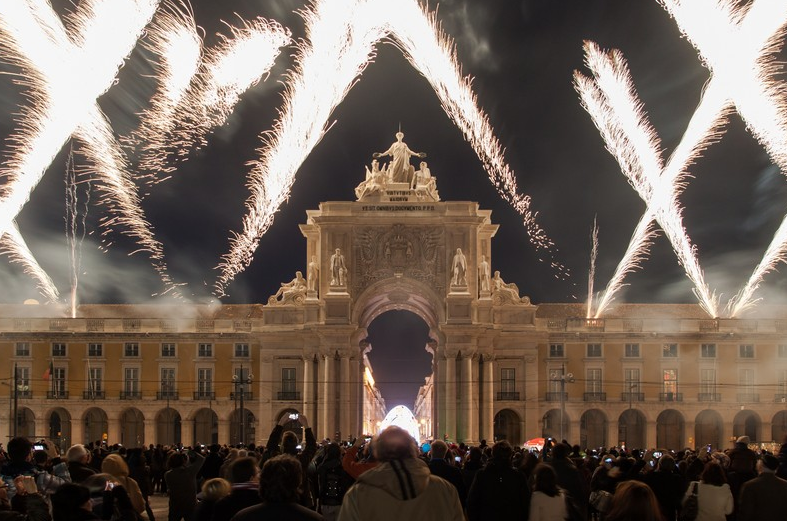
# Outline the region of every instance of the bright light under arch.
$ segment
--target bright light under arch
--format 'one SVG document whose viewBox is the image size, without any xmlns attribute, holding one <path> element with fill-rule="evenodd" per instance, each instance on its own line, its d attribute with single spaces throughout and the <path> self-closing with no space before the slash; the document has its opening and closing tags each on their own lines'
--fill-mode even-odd
<svg viewBox="0 0 787 521">
<path fill-rule="evenodd" d="M 409 432 L 412 437 L 419 442 L 420 438 L 419 426 L 418 422 L 409 408 L 402 405 L 394 407 L 391 411 L 390 410 L 380 425 L 379 432 L 392 425 L 397 426 Z"/>
</svg>

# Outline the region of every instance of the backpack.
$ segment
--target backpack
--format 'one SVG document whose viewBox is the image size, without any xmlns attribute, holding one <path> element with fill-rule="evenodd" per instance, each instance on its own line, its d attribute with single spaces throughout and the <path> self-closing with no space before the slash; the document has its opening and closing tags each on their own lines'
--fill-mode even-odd
<svg viewBox="0 0 787 521">
<path fill-rule="evenodd" d="M 340 505 L 346 490 L 342 473 L 342 468 L 338 466 L 326 470 L 325 476 L 321 492 L 320 498 L 322 505 Z"/>
<path fill-rule="evenodd" d="M 693 481 L 692 487 L 692 491 L 690 495 L 686 497 L 679 515 L 679 519 L 682 521 L 694 521 L 698 514 L 698 483 Z"/>
</svg>

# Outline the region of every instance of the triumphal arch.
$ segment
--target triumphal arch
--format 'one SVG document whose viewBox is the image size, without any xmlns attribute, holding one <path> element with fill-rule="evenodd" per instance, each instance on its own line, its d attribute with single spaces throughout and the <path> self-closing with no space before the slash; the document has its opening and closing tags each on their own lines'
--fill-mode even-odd
<svg viewBox="0 0 787 521">
<path fill-rule="evenodd" d="M 514 284 L 505 283 L 499 272 L 492 272 L 491 242 L 499 226 L 492 223 L 490 211 L 480 209 L 473 201 L 440 201 L 437 177 L 423 160 L 417 170 L 410 157 L 423 155 L 410 151 L 398 132 L 396 141 L 386 152 L 375 154 L 355 192 L 356 200 L 323 202 L 317 210 L 307 211 L 307 222 L 299 227 L 307 242 L 306 276 L 299 272 L 270 298 L 265 310 L 266 324 L 281 324 L 281 334 L 267 337 L 261 349 L 262 366 L 298 341 L 306 352 L 303 375 L 305 400 L 303 413 L 316 420 L 320 434 L 331 437 L 357 433 L 363 424 L 363 354 L 373 347 L 366 342 L 368 325 L 379 315 L 390 310 L 407 310 L 420 316 L 428 325 L 430 341 L 425 347 L 434 357 L 431 393 L 432 435 L 470 442 L 493 438 L 496 358 L 515 357 L 526 364 L 518 387 L 531 396 L 538 395 L 535 308 Z M 536 403 L 522 411 L 520 427 L 541 425 Z M 276 417 L 281 412 L 261 406 L 260 417 Z"/>
</svg>

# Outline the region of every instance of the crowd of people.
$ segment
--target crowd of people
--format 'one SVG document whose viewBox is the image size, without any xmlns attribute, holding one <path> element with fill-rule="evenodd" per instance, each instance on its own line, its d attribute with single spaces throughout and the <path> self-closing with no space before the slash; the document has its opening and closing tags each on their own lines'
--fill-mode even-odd
<svg viewBox="0 0 787 521">
<path fill-rule="evenodd" d="M 375 437 L 361 437 L 344 444 L 327 441 L 318 443 L 303 417 L 303 439 L 285 428 L 287 418 L 274 428 L 265 446 L 153 446 L 131 449 L 99 443 L 73 446 L 60 456 L 53 446 L 19 437 L 10 440 L 5 450 L 0 450 L 0 521 L 156 521 L 149 497 L 156 493 L 168 495 L 168 521 L 361 520 L 389 520 L 669 521 L 787 521 L 787 439 L 777 454 L 749 449 L 749 438 L 742 436 L 728 449 L 626 451 L 617 448 L 582 451 L 579 446 L 547 439 L 542 450 L 527 450 L 500 440 L 490 446 L 483 440 L 477 447 L 437 440 L 418 445 L 405 429 L 390 426 Z"/>
</svg>

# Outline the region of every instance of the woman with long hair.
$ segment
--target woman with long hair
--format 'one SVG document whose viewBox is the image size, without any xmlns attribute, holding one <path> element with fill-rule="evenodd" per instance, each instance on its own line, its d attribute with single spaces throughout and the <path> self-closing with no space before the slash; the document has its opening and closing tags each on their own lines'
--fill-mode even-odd
<svg viewBox="0 0 787 521">
<path fill-rule="evenodd" d="M 566 497 L 561 489 L 557 486 L 557 476 L 554 470 L 551 466 L 542 463 L 537 465 L 533 472 L 533 493 L 531 497 L 529 516 L 530 521 L 564 521 L 568 514 L 566 506 Z"/>
<path fill-rule="evenodd" d="M 727 482 L 724 471 L 718 461 L 712 460 L 706 463 L 698 481 L 691 481 L 683 499 L 683 506 L 692 494 L 697 494 L 698 513 L 695 521 L 725 521 L 727 515 L 732 514 L 734 507 L 734 501 L 730 486 Z"/>
</svg>

